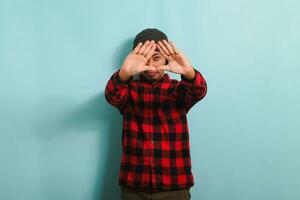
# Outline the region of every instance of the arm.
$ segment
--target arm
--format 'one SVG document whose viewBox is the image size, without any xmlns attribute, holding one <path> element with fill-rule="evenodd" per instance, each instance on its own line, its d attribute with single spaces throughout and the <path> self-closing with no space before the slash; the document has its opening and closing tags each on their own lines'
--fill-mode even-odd
<svg viewBox="0 0 300 200">
<path fill-rule="evenodd" d="M 193 68 L 194 72 L 184 75 L 181 74 L 181 80 L 179 83 L 179 95 L 183 102 L 186 112 L 187 113 L 191 107 L 206 96 L 207 90 L 207 85 L 206 81 L 202 75 L 197 69 Z"/>
<path fill-rule="evenodd" d="M 183 105 L 187 113 L 192 106 L 199 101 L 206 95 L 207 89 L 206 81 L 200 72 L 194 68 L 185 55 L 177 48 L 173 42 L 169 42 L 165 40 L 158 42 L 158 48 L 163 56 L 169 61 L 168 65 L 164 65 L 157 67 L 163 70 L 167 70 L 174 73 L 181 74 L 181 81 L 178 82 L 178 98 Z"/>
<path fill-rule="evenodd" d="M 115 107 L 119 110 L 122 115 L 126 105 L 128 97 L 128 88 L 130 81 L 134 78 L 132 77 L 124 76 L 120 68 L 119 70 L 114 73 L 113 74 L 108 81 L 105 90 L 105 97 L 108 103 Z"/>
<path fill-rule="evenodd" d="M 121 69 L 120 69 L 112 75 L 107 84 L 105 90 L 105 97 L 108 103 L 112 105 L 117 108 L 122 115 L 128 100 L 129 90 L 129 84 L 133 78 L 134 75 L 146 70 L 157 70 L 154 66 L 147 65 L 147 62 L 154 52 L 156 45 L 154 41 L 147 41 L 143 44 L 140 42 L 134 49 L 126 58 L 123 63 Z"/>
</svg>

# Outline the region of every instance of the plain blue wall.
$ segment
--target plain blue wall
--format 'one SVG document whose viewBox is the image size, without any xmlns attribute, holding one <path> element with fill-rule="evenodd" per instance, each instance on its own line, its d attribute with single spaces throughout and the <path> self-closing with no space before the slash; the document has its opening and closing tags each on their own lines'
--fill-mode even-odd
<svg viewBox="0 0 300 200">
<path fill-rule="evenodd" d="M 133 37 L 144 28 L 155 27 L 163 30 L 188 57 L 196 68 L 204 75 L 208 84 L 208 95 L 191 109 L 188 115 L 191 144 L 192 168 L 195 178 L 195 185 L 191 190 L 193 200 L 203 199 L 208 200 L 300 200 L 300 140 L 299 123 L 300 103 L 299 86 L 300 27 L 299 0 L 230 0 L 188 1 L 154 0 L 150 1 L 132 0 L 128 1 L 64 0 L 0 0 L 0 159 L 0 200 L 74 200 L 119 199 L 120 192 L 117 182 L 121 150 L 121 114 L 106 102 L 104 96 L 104 88 L 111 74 L 118 69 L 131 48 Z M 174 78 L 179 77 L 171 73 Z"/>
</svg>

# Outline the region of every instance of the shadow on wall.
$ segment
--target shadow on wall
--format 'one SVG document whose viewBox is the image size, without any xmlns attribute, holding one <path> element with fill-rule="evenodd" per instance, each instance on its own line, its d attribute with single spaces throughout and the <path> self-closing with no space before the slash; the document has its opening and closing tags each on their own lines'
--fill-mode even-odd
<svg viewBox="0 0 300 200">
<path fill-rule="evenodd" d="M 120 166 L 121 157 L 122 149 L 122 116 L 119 112 L 106 102 L 103 92 L 97 102 L 99 105 L 96 106 L 101 113 L 99 114 L 101 122 L 106 124 L 106 130 L 105 134 L 107 134 L 106 141 L 107 145 L 107 149 L 105 150 L 106 154 L 99 162 L 99 167 L 102 163 L 103 166 L 96 176 L 96 183 L 94 184 L 95 188 L 92 200 L 102 200 L 109 199 L 116 200 L 120 199 L 120 189 L 118 185 L 118 178 Z M 103 151 L 103 147 L 99 147 L 99 151 Z"/>
<path fill-rule="evenodd" d="M 43 138 L 47 140 L 52 138 L 56 138 L 63 135 L 70 134 L 88 132 L 94 132 L 100 136 L 98 137 L 94 137 L 100 139 L 98 148 L 97 161 L 95 168 L 99 170 L 97 170 L 94 178 L 95 182 L 89 184 L 93 187 L 91 191 L 93 191 L 91 200 L 104 200 L 109 199 L 116 200 L 120 200 L 120 190 L 118 184 L 118 176 L 121 158 L 122 148 L 122 116 L 119 111 L 106 102 L 104 92 L 100 92 L 100 93 L 72 109 L 68 109 L 63 115 L 54 117 L 43 125 L 43 130 L 38 131 L 44 133 Z M 57 110 L 56 113 L 60 113 Z"/>
<path fill-rule="evenodd" d="M 103 92 L 99 100 L 100 108 L 102 114 L 100 119 L 108 125 L 108 135 L 107 139 L 108 145 L 107 154 L 105 160 L 104 175 L 101 180 L 97 181 L 95 185 L 95 193 L 92 200 L 107 200 L 105 199 L 117 200 L 121 199 L 120 196 L 120 188 L 118 185 L 118 178 L 121 161 L 122 147 L 122 116 L 117 109 L 113 107 L 107 103 Z M 127 39 L 113 52 L 117 52 L 111 57 L 113 58 L 112 62 L 114 67 L 114 71 L 118 70 L 121 66 L 124 60 L 130 51 L 132 47 L 133 39 Z M 100 173 L 97 175 L 98 179 L 103 172 L 99 172 Z M 108 74 L 107 81 L 111 76 L 113 74 Z"/>
<path fill-rule="evenodd" d="M 95 175 L 95 183 L 91 184 L 95 188 L 92 188 L 92 200 L 104 200 L 108 199 L 113 200 L 120 200 L 120 189 L 118 182 L 119 171 L 121 162 L 122 146 L 122 116 L 119 111 L 107 102 L 104 95 L 105 87 L 112 73 L 107 75 L 107 79 L 100 81 L 105 81 L 104 88 L 99 88 L 99 93 L 81 104 L 68 108 L 64 107 L 51 109 L 47 115 L 47 120 L 42 120 L 45 113 L 41 113 L 38 131 L 43 133 L 43 139 L 50 139 L 62 135 L 61 133 L 67 134 L 76 132 L 81 133 L 87 131 L 91 131 L 100 134 L 99 151 L 99 156 L 96 168 L 99 169 Z M 128 39 L 116 49 L 112 66 L 114 72 L 119 69 L 123 61 L 132 48 L 132 40 Z"/>
</svg>

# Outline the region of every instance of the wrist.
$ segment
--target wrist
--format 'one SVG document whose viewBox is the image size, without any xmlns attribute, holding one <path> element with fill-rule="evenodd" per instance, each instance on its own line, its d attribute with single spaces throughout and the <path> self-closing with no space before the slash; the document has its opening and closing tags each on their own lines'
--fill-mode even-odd
<svg viewBox="0 0 300 200">
<path fill-rule="evenodd" d="M 193 80 L 195 76 L 195 70 L 192 66 L 190 70 L 189 70 L 185 73 L 183 75 L 186 79 Z"/>
<path fill-rule="evenodd" d="M 120 78 L 122 81 L 126 81 L 130 79 L 130 75 L 128 75 L 128 73 L 123 70 L 125 69 L 122 68 L 120 69 L 118 74 Z"/>
</svg>

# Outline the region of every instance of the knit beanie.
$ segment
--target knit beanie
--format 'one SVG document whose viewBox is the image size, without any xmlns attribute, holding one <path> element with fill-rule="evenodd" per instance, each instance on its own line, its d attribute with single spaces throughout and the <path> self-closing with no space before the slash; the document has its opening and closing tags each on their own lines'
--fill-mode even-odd
<svg viewBox="0 0 300 200">
<path fill-rule="evenodd" d="M 132 49 L 134 49 L 138 44 L 140 42 L 144 43 L 145 42 L 148 40 L 150 41 L 153 40 L 156 42 L 164 40 L 164 39 L 168 41 L 166 34 L 159 30 L 155 28 L 148 28 L 141 31 L 141 32 L 137 34 L 134 40 L 134 41 Z"/>
</svg>

